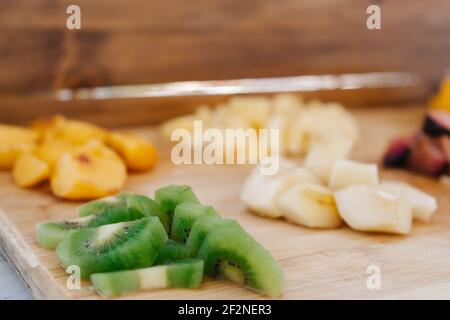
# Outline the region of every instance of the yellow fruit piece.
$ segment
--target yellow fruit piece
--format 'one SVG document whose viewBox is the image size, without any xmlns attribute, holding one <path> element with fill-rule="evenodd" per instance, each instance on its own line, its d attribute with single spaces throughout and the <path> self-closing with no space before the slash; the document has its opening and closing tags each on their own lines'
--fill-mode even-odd
<svg viewBox="0 0 450 320">
<path fill-rule="evenodd" d="M 31 153 L 27 152 L 21 154 L 16 161 L 14 165 L 12 173 L 13 177 L 13 181 L 20 187 L 32 187 L 44 181 L 49 177 L 50 171 L 49 166 L 47 163 Z"/>
<path fill-rule="evenodd" d="M 41 134 L 46 139 L 58 139 L 65 140 L 73 144 L 82 144 L 87 142 L 92 139 L 97 139 L 103 142 L 106 138 L 106 131 L 99 127 L 89 123 L 77 120 L 67 119 L 58 115 L 49 118 L 37 120 L 31 124 L 31 128 Z"/>
<path fill-rule="evenodd" d="M 62 128 L 58 133 L 58 137 L 66 140 L 71 142 L 75 144 L 82 144 L 88 142 L 89 140 L 96 139 L 101 141 L 105 141 L 107 135 L 105 130 L 92 124 L 85 122 L 74 120 L 69 120 Z"/>
<path fill-rule="evenodd" d="M 92 199 L 106 196 L 118 192 L 123 186 L 127 176 L 125 164 L 113 151 L 98 143 L 97 147 L 88 148 L 84 151 L 79 151 L 63 154 L 57 163 L 51 177 L 51 187 L 53 192 L 58 196 L 63 198 L 75 200 L 82 199 Z"/>
<path fill-rule="evenodd" d="M 445 111 L 450 112 L 450 77 L 443 80 L 441 85 L 440 90 L 436 96 L 432 97 L 430 104 L 431 108 L 436 109 L 444 110 Z"/>
<path fill-rule="evenodd" d="M 30 124 L 31 129 L 38 133 L 42 137 L 46 138 L 47 137 L 51 137 L 55 135 L 57 131 L 61 130 L 62 127 L 66 124 L 67 120 L 63 116 L 59 115 L 49 117 L 45 118 L 41 118 L 34 121 Z"/>
<path fill-rule="evenodd" d="M 65 140 L 52 138 L 48 138 L 36 148 L 36 155 L 50 166 L 50 168 L 53 168 L 61 156 L 65 153 L 69 152 L 74 151 L 75 147 L 73 144 Z"/>
<path fill-rule="evenodd" d="M 0 125 L 0 169 L 10 169 L 13 165 L 17 158 L 21 152 L 30 151 L 34 148 L 38 135 L 37 133 L 29 129 L 24 128 L 16 126 L 6 125 Z"/>
<path fill-rule="evenodd" d="M 151 169 L 155 164 L 157 160 L 157 154 L 156 149 L 152 143 L 138 136 L 127 133 L 114 132 L 109 135 L 108 143 L 124 160 L 127 167 L 131 170 L 142 171 Z"/>
</svg>

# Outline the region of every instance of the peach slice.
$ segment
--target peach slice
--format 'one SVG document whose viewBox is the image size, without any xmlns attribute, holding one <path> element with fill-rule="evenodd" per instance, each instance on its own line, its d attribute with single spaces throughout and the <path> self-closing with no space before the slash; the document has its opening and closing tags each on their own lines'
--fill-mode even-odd
<svg viewBox="0 0 450 320">
<path fill-rule="evenodd" d="M 6 125 L 0 125 L 0 169 L 9 169 L 13 167 L 14 163 L 22 151 L 30 151 L 33 149 L 38 138 L 38 134 L 30 129 L 24 128 L 18 126 Z"/>
<path fill-rule="evenodd" d="M 108 143 L 124 160 L 128 169 L 138 171 L 145 171 L 151 169 L 155 164 L 157 160 L 157 154 L 156 149 L 152 143 L 141 137 L 132 134 L 119 132 L 112 132 L 108 138 Z"/>
<path fill-rule="evenodd" d="M 39 134 L 44 139 L 52 136 L 58 131 L 66 124 L 67 120 L 66 118 L 60 115 L 56 115 L 44 118 L 40 118 L 35 120 L 30 124 L 30 128 Z"/>
<path fill-rule="evenodd" d="M 83 144 L 93 139 L 104 141 L 107 134 L 105 130 L 97 126 L 87 122 L 69 119 L 59 115 L 37 120 L 31 124 L 31 128 L 41 134 L 44 138 L 48 138 L 65 140 L 73 144 Z"/>
<path fill-rule="evenodd" d="M 12 173 L 13 177 L 13 181 L 20 187 L 32 187 L 48 179 L 50 174 L 50 169 L 48 164 L 33 154 L 28 152 L 21 154 L 16 161 L 14 165 Z"/>
<path fill-rule="evenodd" d="M 52 138 L 47 138 L 39 145 L 38 145 L 35 152 L 37 156 L 48 164 L 50 168 L 54 167 L 61 156 L 65 153 L 74 151 L 75 147 L 73 144 L 65 140 Z"/>
<path fill-rule="evenodd" d="M 98 144 L 97 147 L 84 147 L 84 150 L 79 150 L 75 152 L 63 154 L 57 163 L 51 177 L 51 186 L 54 193 L 59 197 L 73 200 L 80 199 L 92 199 L 102 197 L 116 193 L 123 187 L 127 176 L 125 164 L 114 152 L 105 146 Z"/>
<path fill-rule="evenodd" d="M 101 141 L 105 141 L 107 134 L 105 130 L 95 125 L 86 122 L 75 120 L 68 120 L 66 123 L 58 133 L 58 137 L 66 140 L 72 143 L 77 144 L 83 144 L 93 139 Z"/>
</svg>

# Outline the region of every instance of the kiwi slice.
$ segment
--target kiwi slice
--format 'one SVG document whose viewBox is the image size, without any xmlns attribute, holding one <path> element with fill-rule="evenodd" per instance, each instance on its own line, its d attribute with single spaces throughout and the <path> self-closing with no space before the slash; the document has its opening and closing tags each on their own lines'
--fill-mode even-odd
<svg viewBox="0 0 450 320">
<path fill-rule="evenodd" d="M 130 192 L 123 192 L 116 195 L 103 198 L 89 202 L 79 207 L 78 212 L 79 216 L 85 216 L 104 213 L 117 208 L 126 208 L 136 210 L 140 212 L 145 216 L 157 216 L 161 221 L 166 230 L 169 230 L 170 222 L 169 216 L 157 202 L 146 196 L 137 194 Z"/>
<path fill-rule="evenodd" d="M 205 274 L 222 279 L 226 279 L 248 287 L 266 295 L 273 296 L 277 296 L 281 294 L 285 286 L 284 276 L 281 269 L 270 253 L 240 227 L 231 227 L 230 226 L 215 229 L 208 233 L 198 253 L 197 257 L 205 261 Z"/>
<path fill-rule="evenodd" d="M 118 194 L 94 200 L 82 205 L 78 209 L 78 215 L 81 217 L 97 214 L 107 211 L 112 208 L 121 207 L 125 207 L 126 203 L 127 197 L 133 193 L 130 192 L 122 192 Z"/>
<path fill-rule="evenodd" d="M 170 234 L 171 238 L 182 243 L 186 243 L 192 227 L 197 219 L 202 216 L 219 216 L 216 210 L 212 207 L 194 203 L 185 202 L 176 206 L 174 213 Z"/>
<path fill-rule="evenodd" d="M 36 225 L 37 239 L 38 243 L 43 247 L 47 249 L 54 249 L 70 230 L 84 228 L 98 227 L 103 225 L 139 219 L 145 217 L 140 211 L 128 209 L 127 208 L 115 207 L 95 215 L 91 215 L 63 221 L 49 222 L 43 222 Z"/>
<path fill-rule="evenodd" d="M 175 207 L 181 203 L 186 202 L 195 203 L 199 204 L 200 203 L 190 186 L 184 185 L 171 185 L 161 188 L 155 191 L 155 201 L 159 203 L 163 210 L 168 213 L 171 218 L 175 210 Z"/>
<path fill-rule="evenodd" d="M 154 216 L 158 217 L 168 233 L 170 226 L 170 219 L 168 215 L 159 204 L 155 201 L 146 196 L 135 194 L 129 194 L 126 200 L 126 207 L 130 209 L 136 210 L 145 216 Z"/>
<path fill-rule="evenodd" d="M 207 235 L 211 230 L 216 230 L 220 228 L 229 227 L 233 227 L 240 228 L 240 225 L 234 220 L 228 219 L 224 219 L 218 216 L 205 215 L 198 218 L 192 226 L 191 231 L 188 238 L 186 242 L 186 246 L 188 253 L 190 257 L 195 257 Z"/>
<path fill-rule="evenodd" d="M 161 248 L 165 243 L 167 239 L 167 233 L 157 217 L 149 217 L 129 222 L 123 222 L 101 226 L 97 228 L 87 228 L 71 230 L 58 245 L 56 249 L 56 253 L 65 269 L 71 265 L 76 265 L 80 267 L 81 277 L 86 278 L 92 274 L 97 273 L 139 268 L 151 266 L 155 261 Z"/>
<path fill-rule="evenodd" d="M 157 265 L 162 265 L 175 262 L 181 260 L 185 259 L 189 257 L 188 251 L 185 245 L 169 238 L 164 245 L 160 250 L 158 257 L 155 263 Z"/>
<path fill-rule="evenodd" d="M 85 226 L 91 221 L 93 216 L 84 217 L 78 218 L 63 221 L 51 222 L 53 221 L 39 223 L 36 225 L 37 241 L 40 246 L 47 249 L 54 249 L 62 240 L 66 236 L 69 231 L 73 229 L 77 229 Z"/>
<path fill-rule="evenodd" d="M 198 288 L 201 284 L 203 273 L 203 261 L 198 259 L 190 259 L 171 264 L 133 270 L 91 274 L 91 280 L 94 288 L 102 295 L 106 297 L 112 297 L 139 290 L 165 288 Z"/>
</svg>

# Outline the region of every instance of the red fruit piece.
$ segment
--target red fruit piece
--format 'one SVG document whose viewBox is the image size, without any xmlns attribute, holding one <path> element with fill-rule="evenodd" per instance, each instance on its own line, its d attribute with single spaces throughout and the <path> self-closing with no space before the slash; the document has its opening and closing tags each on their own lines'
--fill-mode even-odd
<svg viewBox="0 0 450 320">
<path fill-rule="evenodd" d="M 450 114 L 444 111 L 434 110 L 428 112 L 425 118 L 423 129 L 426 134 L 432 136 L 437 136 L 446 135 L 450 136 Z"/>
<path fill-rule="evenodd" d="M 384 166 L 389 167 L 405 167 L 409 156 L 411 147 L 414 138 L 402 138 L 397 138 L 392 141 L 388 147 L 383 159 Z"/>
<path fill-rule="evenodd" d="M 442 136 L 438 138 L 437 139 L 436 144 L 446 157 L 448 163 L 449 162 L 450 164 L 450 137 L 448 136 Z"/>
<path fill-rule="evenodd" d="M 446 157 L 444 153 L 438 145 L 430 138 L 422 134 L 417 136 L 416 140 L 411 149 L 411 152 L 407 162 L 407 167 L 412 170 L 422 174 L 431 175 L 438 175 L 444 172 L 447 168 L 448 163 Z"/>
</svg>

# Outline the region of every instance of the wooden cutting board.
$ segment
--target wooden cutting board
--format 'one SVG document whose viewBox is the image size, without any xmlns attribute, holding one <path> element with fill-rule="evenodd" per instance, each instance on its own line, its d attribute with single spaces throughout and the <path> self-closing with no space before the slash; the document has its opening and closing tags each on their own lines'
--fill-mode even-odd
<svg viewBox="0 0 450 320">
<path fill-rule="evenodd" d="M 341 299 L 450 298 L 450 237 L 449 196 L 450 188 L 434 180 L 398 171 L 382 171 L 382 176 L 407 181 L 439 197 L 439 210 L 430 224 L 415 223 L 412 234 L 408 236 L 384 235 L 360 233 L 346 227 L 336 230 L 313 230 L 289 224 L 282 220 L 272 220 L 258 217 L 247 212 L 238 197 L 242 182 L 250 168 L 246 166 L 175 166 L 169 162 L 169 145 L 162 143 L 155 130 L 147 128 L 135 130 L 156 140 L 161 152 L 161 161 L 155 170 L 147 174 L 131 175 L 125 188 L 151 196 L 156 188 L 172 183 L 190 184 L 203 203 L 213 205 L 227 218 L 237 219 L 249 233 L 271 252 L 285 272 L 287 286 L 282 299 Z M 39 248 L 35 238 L 35 223 L 46 220 L 75 217 L 78 203 L 65 202 L 52 196 L 47 186 L 31 190 L 20 189 L 13 185 L 9 172 L 0 173 L 0 243 L 9 260 L 14 264 L 35 298 L 62 299 L 68 298 L 83 299 L 100 299 L 90 288 L 89 282 L 82 282 L 81 290 L 66 290 L 67 277 L 53 252 Z M 352 158 L 367 161 L 377 161 L 390 138 L 394 136 L 413 132 L 420 125 L 422 110 L 417 107 L 401 108 L 397 107 L 354 111 L 362 132 L 362 138 L 355 149 Z M 228 282 L 207 280 L 200 289 L 192 290 L 175 289 L 148 291 L 128 295 L 122 299 L 258 299 L 264 297 Z M 369 290 L 366 285 L 368 276 L 367 267 L 377 265 L 381 270 L 381 290 Z"/>
</svg>

